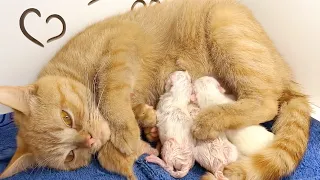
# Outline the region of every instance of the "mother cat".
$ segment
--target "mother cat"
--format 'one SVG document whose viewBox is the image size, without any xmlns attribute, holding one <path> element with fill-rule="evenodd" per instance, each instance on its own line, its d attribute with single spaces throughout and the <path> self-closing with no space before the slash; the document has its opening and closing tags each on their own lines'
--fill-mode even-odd
<svg viewBox="0 0 320 180">
<path fill-rule="evenodd" d="M 229 165 L 224 171 L 225 175 L 231 179 L 277 179 L 292 172 L 302 158 L 306 149 L 309 133 L 310 120 L 309 122 L 310 109 L 306 96 L 300 92 L 299 85 L 293 81 L 290 69 L 279 54 L 262 28 L 247 8 L 232 0 L 175 0 L 108 18 L 89 27 L 69 41 L 43 69 L 35 83 L 24 87 L 0 87 L 0 102 L 15 109 L 15 120 L 19 126 L 18 141 L 18 148 L 4 174 L 9 176 L 33 165 L 45 165 L 55 168 L 68 170 L 78 168 L 89 163 L 91 153 L 99 150 L 104 158 L 115 155 L 102 146 L 105 143 L 114 150 L 118 149 L 119 157 L 125 158 L 135 153 L 140 145 L 140 131 L 132 110 L 133 106 L 142 103 L 154 105 L 164 90 L 164 83 L 170 73 L 178 69 L 177 61 L 195 78 L 206 75 L 212 75 L 218 78 L 226 88 L 236 94 L 238 99 L 236 103 L 213 106 L 202 111 L 196 119 L 193 129 L 194 136 L 199 139 L 215 138 L 222 131 L 262 123 L 278 116 L 273 129 L 276 135 L 273 144 L 258 153 Z M 103 128 L 104 120 L 110 124 L 110 144 Z M 134 93 L 134 98 L 130 98 L 130 93 Z M 103 163 L 104 168 L 111 168 Z"/>
</svg>

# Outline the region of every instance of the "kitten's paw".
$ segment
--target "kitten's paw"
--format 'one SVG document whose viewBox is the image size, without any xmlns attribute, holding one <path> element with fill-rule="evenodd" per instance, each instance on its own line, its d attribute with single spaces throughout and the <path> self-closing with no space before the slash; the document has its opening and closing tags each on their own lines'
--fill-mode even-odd
<svg viewBox="0 0 320 180">
<path fill-rule="evenodd" d="M 150 142 L 154 142 L 159 141 L 159 140 L 158 128 L 156 127 L 146 127 L 148 128 L 144 128 L 144 134 L 146 135 L 146 139 Z"/>
<path fill-rule="evenodd" d="M 232 163 L 226 166 L 223 171 L 223 175 L 230 180 L 244 180 L 246 179 L 246 175 L 240 163 L 239 162 L 235 162 L 233 163 Z"/>
<path fill-rule="evenodd" d="M 140 133 L 140 129 L 138 125 L 134 125 L 134 124 L 130 126 L 127 123 L 126 127 L 123 127 L 115 128 L 112 130 L 111 131 L 111 137 L 110 139 L 114 146 L 119 149 L 120 152 L 125 154 L 130 155 L 135 152 L 137 152 L 141 144 Z"/>
<path fill-rule="evenodd" d="M 159 155 L 159 151 L 156 149 L 152 147 L 151 146 L 150 144 L 143 141 L 142 142 L 142 151 L 139 155 L 139 156 L 143 154 L 147 154 L 157 156 Z"/>
<path fill-rule="evenodd" d="M 156 116 L 156 112 L 153 108 L 153 107 L 146 104 L 139 104 L 133 108 L 133 111 L 135 115 L 135 117 L 139 124 L 143 127 L 152 127 L 156 126 L 156 121 L 157 123 Z"/>
<path fill-rule="evenodd" d="M 157 164 L 161 166 L 165 166 L 163 165 L 165 164 L 163 160 L 158 157 L 154 155 L 150 155 L 146 157 L 145 158 L 145 159 L 147 162 Z"/>
</svg>

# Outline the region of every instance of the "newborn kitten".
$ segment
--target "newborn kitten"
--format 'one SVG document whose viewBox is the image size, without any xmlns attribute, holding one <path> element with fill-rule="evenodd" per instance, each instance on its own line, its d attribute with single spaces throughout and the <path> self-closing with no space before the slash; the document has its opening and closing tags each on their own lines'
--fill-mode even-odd
<svg viewBox="0 0 320 180">
<path fill-rule="evenodd" d="M 225 133 L 220 133 L 216 139 L 212 140 L 198 140 L 194 149 L 194 157 L 197 162 L 203 167 L 209 171 L 214 174 L 214 178 L 219 180 L 223 180 L 227 179 L 223 174 L 224 166 L 228 164 L 237 160 L 238 154 L 236 147 L 228 141 Z M 225 101 L 215 94 L 223 92 L 222 86 L 218 86 L 217 81 L 212 81 L 216 79 L 207 77 L 203 77 L 198 79 L 194 83 L 194 95 L 195 97 L 191 99 L 199 105 L 200 109 L 206 108 L 212 105 L 217 102 L 223 102 Z M 189 105 L 189 109 L 193 118 L 197 116 L 199 109 L 193 104 Z"/>
<path fill-rule="evenodd" d="M 247 156 L 257 152 L 262 149 L 269 145 L 273 140 L 274 134 L 270 132 L 262 126 L 258 125 L 254 125 L 239 129 L 227 130 L 225 133 L 230 142 L 236 146 L 240 154 Z M 218 81 L 214 78 L 205 76 L 205 77 L 200 78 L 195 86 L 195 91 L 202 92 L 206 88 L 210 88 L 210 91 L 207 92 L 209 96 L 204 96 L 207 98 L 198 98 L 198 104 L 207 103 L 211 105 L 216 105 L 228 103 L 233 103 L 235 98 L 232 96 L 228 96 L 224 94 L 225 90 L 220 85 Z"/>
<path fill-rule="evenodd" d="M 153 155 L 146 157 L 146 161 L 158 164 L 170 173 L 174 178 L 181 178 L 186 175 L 194 164 L 193 152 L 192 151 L 195 141 L 192 136 L 191 131 L 191 127 L 193 123 L 192 119 L 188 111 L 187 107 L 190 101 L 192 90 L 191 78 L 187 72 L 177 71 L 172 73 L 166 84 L 166 93 L 161 96 L 157 108 L 157 125 L 159 132 L 160 140 L 162 144 L 161 159 Z"/>
<path fill-rule="evenodd" d="M 227 130 L 226 133 L 227 136 L 230 141 L 231 142 L 236 146 L 238 150 L 241 155 L 248 156 L 257 152 L 271 144 L 274 138 L 274 134 L 270 132 L 262 126 L 258 125 L 254 125 L 243 128 L 234 130 Z"/>
<path fill-rule="evenodd" d="M 274 135 L 263 127 L 258 125 L 249 126 L 241 129 L 233 130 L 228 130 L 224 133 L 227 137 L 237 148 L 239 155 L 246 156 L 256 152 L 263 148 L 267 146 L 272 142 Z M 218 81 L 212 77 L 205 76 L 195 81 L 194 85 L 194 89 L 196 96 L 196 100 L 201 109 L 205 107 L 200 105 L 217 105 L 227 103 L 234 103 L 234 97 L 225 95 L 225 90 L 220 85 Z M 222 172 L 218 172 L 218 174 L 215 174 L 218 179 L 223 178 Z M 206 174 L 206 178 L 210 177 L 213 178 L 212 175 Z M 204 166 L 208 171 L 209 169 Z"/>
</svg>

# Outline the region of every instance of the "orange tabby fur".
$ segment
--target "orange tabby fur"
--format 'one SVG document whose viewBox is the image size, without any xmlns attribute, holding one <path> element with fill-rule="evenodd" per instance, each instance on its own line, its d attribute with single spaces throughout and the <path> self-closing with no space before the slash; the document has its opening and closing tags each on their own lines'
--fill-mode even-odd
<svg viewBox="0 0 320 180">
<path fill-rule="evenodd" d="M 136 104 L 144 103 L 154 106 L 163 92 L 165 81 L 170 73 L 180 68 L 176 65 L 177 59 L 183 59 L 182 66 L 195 78 L 205 75 L 212 75 L 219 79 L 227 89 L 237 95 L 237 103 L 215 106 L 202 110 L 196 119 L 193 131 L 196 138 L 201 139 L 214 138 L 221 131 L 257 124 L 273 119 L 278 114 L 275 124 L 273 130 L 275 134 L 275 140 L 270 146 L 251 156 L 231 164 L 224 170 L 225 175 L 232 180 L 250 179 L 257 180 L 279 179 L 282 175 L 287 175 L 294 170 L 302 158 L 306 149 L 309 133 L 310 122 L 309 118 L 311 110 L 306 96 L 300 92 L 299 85 L 295 83 L 290 70 L 262 28 L 247 8 L 233 0 L 173 0 L 112 17 L 92 25 L 69 41 L 46 66 L 39 75 L 39 80 L 52 76 L 78 82 L 89 88 L 95 87 L 94 93 L 99 101 L 99 109 L 103 116 L 109 124 L 111 133 L 109 146 L 108 151 L 100 151 L 100 157 L 108 158 L 109 149 L 113 149 L 119 153 L 117 161 L 121 162 L 124 156 L 136 156 L 141 143 L 139 127 L 132 109 Z M 28 111 L 24 112 L 25 107 L 20 107 L 15 99 L 2 98 L 0 89 L 0 102 L 13 107 L 19 112 L 29 117 Z M 9 166 L 10 173 L 6 175 L 11 175 L 22 170 L 13 166 Z M 31 147 L 36 145 L 30 144 L 27 139 L 19 137 Z M 100 162 L 105 168 L 110 169 L 100 158 Z M 32 108 L 36 101 L 25 105 Z M 42 108 L 50 108 L 47 101 Z M 132 92 L 136 95 L 134 99 L 129 98 Z M 36 98 L 50 98 L 37 95 Z M 24 131 L 22 124 L 19 131 Z M 49 82 L 54 86 L 56 82 Z"/>
<path fill-rule="evenodd" d="M 157 131 L 156 125 L 157 121 L 156 120 L 156 115 L 155 111 L 152 106 L 151 106 L 144 104 L 139 104 L 132 108 L 135 115 L 136 120 L 137 120 L 139 125 L 143 128 L 143 131 L 146 136 L 147 140 L 150 142 L 154 142 L 158 141 L 159 143 L 158 129 Z"/>
</svg>

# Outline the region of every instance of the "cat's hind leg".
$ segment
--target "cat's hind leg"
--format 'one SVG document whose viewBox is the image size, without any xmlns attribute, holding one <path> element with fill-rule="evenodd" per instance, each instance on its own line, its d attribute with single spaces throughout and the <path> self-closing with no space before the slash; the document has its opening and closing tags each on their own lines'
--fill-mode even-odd
<svg viewBox="0 0 320 180">
<path fill-rule="evenodd" d="M 214 73 L 237 95 L 237 102 L 218 105 L 207 108 L 201 111 L 195 120 L 195 125 L 193 129 L 194 136 L 200 139 L 215 138 L 220 132 L 229 129 L 235 129 L 257 124 L 271 120 L 278 114 L 278 99 L 281 95 L 283 86 L 275 65 L 275 56 L 272 52 L 274 47 L 270 47 L 269 40 L 262 32 L 262 30 L 256 21 L 246 12 L 247 10 L 233 2 L 228 4 L 229 1 L 222 1 L 215 5 L 210 12 L 210 20 L 208 25 L 209 31 L 208 42 L 212 58 L 211 62 L 212 64 Z"/>
<path fill-rule="evenodd" d="M 290 70 L 279 54 L 269 38 L 262 28 L 253 16 L 250 10 L 234 1 L 217 1 L 209 13 L 208 36 L 208 45 L 211 50 L 213 70 L 236 94 L 238 98 L 236 102 L 228 104 L 211 107 L 203 110 L 195 120 L 194 135 L 198 138 L 203 139 L 214 136 L 220 131 L 254 125 L 273 119 L 278 113 L 278 104 L 280 104 L 280 109 L 278 117 L 275 124 L 275 138 L 272 144 L 247 158 L 243 158 L 227 166 L 224 170 L 224 174 L 231 180 L 242 180 L 246 179 L 255 180 L 260 180 L 279 179 L 283 176 L 288 175 L 295 169 L 303 157 L 308 142 L 310 122 L 310 108 L 306 96 L 300 92 L 298 85 L 293 83 Z"/>
</svg>

